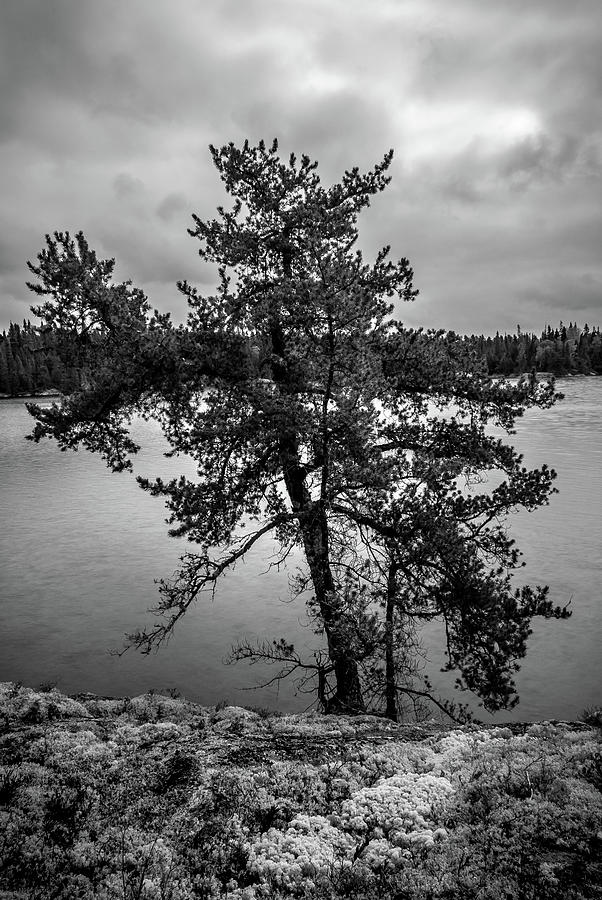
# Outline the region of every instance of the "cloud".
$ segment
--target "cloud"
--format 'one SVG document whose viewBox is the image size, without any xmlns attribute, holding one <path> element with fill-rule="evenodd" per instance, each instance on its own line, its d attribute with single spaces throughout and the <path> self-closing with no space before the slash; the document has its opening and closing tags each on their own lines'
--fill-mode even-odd
<svg viewBox="0 0 602 900">
<path fill-rule="evenodd" d="M 159 218 L 166 222 L 172 221 L 175 216 L 188 208 L 189 203 L 183 194 L 175 192 L 167 195 L 161 202 L 157 208 L 156 212 Z"/>
<path fill-rule="evenodd" d="M 119 199 L 123 199 L 139 197 L 143 196 L 145 192 L 145 188 L 144 184 L 140 179 L 135 177 L 128 173 L 120 173 L 113 179 L 113 188 L 116 195 Z"/>
<path fill-rule="evenodd" d="M 601 212 L 597 201 L 602 157 L 601 4 L 596 0 L 508 0 L 502 5 L 476 0 L 380 0 L 376 5 L 354 0 L 283 2 L 279 0 L 216 0 L 210 4 L 187 0 L 98 0 L 93 4 L 70 0 L 21 0 L 0 5 L 0 187 L 2 191 L 0 272 L 3 324 L 28 312 L 25 259 L 34 257 L 46 231 L 82 228 L 99 253 L 117 258 L 120 277 L 130 277 L 151 295 L 151 302 L 185 315 L 173 282 L 184 277 L 209 288 L 214 276 L 200 261 L 186 230 L 191 212 L 210 218 L 224 197 L 206 145 L 278 136 L 283 153 L 306 152 L 319 160 L 321 177 L 327 184 L 353 165 L 369 168 L 394 146 L 393 184 L 360 221 L 362 246 L 369 254 L 385 242 L 412 261 L 422 298 L 402 311 L 409 323 L 488 331 L 522 320 L 525 328 L 539 326 L 545 304 L 556 310 L 564 302 L 593 323 L 599 319 Z"/>
</svg>

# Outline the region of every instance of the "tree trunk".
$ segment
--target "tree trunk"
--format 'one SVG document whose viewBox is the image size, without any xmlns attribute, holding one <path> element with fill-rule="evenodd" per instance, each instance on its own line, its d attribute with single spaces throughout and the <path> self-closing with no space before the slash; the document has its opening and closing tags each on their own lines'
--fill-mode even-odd
<svg viewBox="0 0 602 900">
<path fill-rule="evenodd" d="M 326 636 L 329 656 L 334 668 L 335 682 L 335 693 L 326 702 L 326 712 L 354 714 L 365 711 L 357 662 L 354 658 L 350 639 L 343 626 L 338 598 L 329 560 L 328 525 L 322 502 L 312 500 L 305 482 L 305 471 L 299 463 L 296 436 L 290 434 L 281 440 L 281 461 L 286 487 L 294 510 L 301 514 L 299 521 L 307 561 Z"/>
<path fill-rule="evenodd" d="M 340 612 L 337 612 L 337 597 L 329 559 L 328 526 L 325 511 L 321 501 L 313 501 L 306 485 L 306 472 L 300 461 L 298 449 L 298 435 L 293 431 L 281 434 L 280 447 L 280 459 L 285 483 L 293 509 L 301 514 L 299 522 L 303 538 L 304 548 L 326 636 L 329 656 L 334 668 L 335 682 L 335 694 L 326 701 L 326 712 L 354 714 L 366 711 L 361 689 L 357 660 L 353 658 L 352 647 L 341 626 Z M 270 326 L 270 334 L 273 352 L 272 373 L 274 380 L 285 392 L 290 374 L 285 366 L 286 344 L 278 310 L 274 310 Z M 293 250 L 290 244 L 290 232 L 285 228 L 282 244 L 282 263 L 285 278 L 292 278 L 292 266 Z"/>
<path fill-rule="evenodd" d="M 322 619 L 327 640 L 329 656 L 334 668 L 335 682 L 335 694 L 327 700 L 325 711 L 329 713 L 352 714 L 364 712 L 365 706 L 362 695 L 357 661 L 354 657 L 349 636 L 345 634 L 344 623 L 341 619 L 341 612 L 328 557 L 327 524 L 323 510 L 314 508 L 309 514 L 306 521 L 301 524 L 304 542 L 305 553 Z"/>
<path fill-rule="evenodd" d="M 396 567 L 392 563 L 389 568 L 387 589 L 385 627 L 385 691 L 386 705 L 385 716 L 395 722 L 398 722 L 397 705 L 397 691 L 394 652 L 394 603 L 396 583 Z"/>
<path fill-rule="evenodd" d="M 305 553 L 309 568 L 326 635 L 329 657 L 334 667 L 335 683 L 335 694 L 326 702 L 326 713 L 354 714 L 366 711 L 362 695 L 357 661 L 354 657 L 349 636 L 345 634 L 336 589 L 329 562 L 327 520 L 321 505 L 318 501 L 313 503 L 301 522 Z"/>
</svg>

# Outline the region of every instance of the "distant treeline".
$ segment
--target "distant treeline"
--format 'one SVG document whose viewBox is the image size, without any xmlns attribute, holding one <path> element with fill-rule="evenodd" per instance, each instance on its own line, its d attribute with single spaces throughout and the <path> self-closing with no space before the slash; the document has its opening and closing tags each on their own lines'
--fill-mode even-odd
<svg viewBox="0 0 602 900">
<path fill-rule="evenodd" d="M 565 327 L 561 322 L 558 328 L 547 327 L 540 336 L 523 332 L 518 328 L 516 334 L 497 334 L 493 337 L 456 335 L 457 339 L 465 342 L 485 361 L 489 374 L 516 375 L 535 370 L 561 376 L 571 374 L 602 374 L 602 338 L 599 327 L 590 328 L 586 323 L 582 329 L 574 322 Z M 25 320 L 22 325 L 12 324 L 0 336 L 0 394 L 11 396 L 33 395 L 51 391 L 69 393 L 81 387 L 81 370 L 75 365 L 66 365 L 64 359 L 77 358 L 77 353 L 65 353 L 64 338 L 55 332 L 37 329 Z"/>
<path fill-rule="evenodd" d="M 28 320 L 21 325 L 11 323 L 8 330 L 0 334 L 0 394 L 12 396 L 31 395 L 53 391 L 63 393 L 69 393 L 80 387 L 81 381 L 80 370 L 75 365 L 67 366 L 63 361 L 65 354 L 60 352 L 60 336 L 55 332 L 34 328 Z"/>
<path fill-rule="evenodd" d="M 516 334 L 496 334 L 494 338 L 472 335 L 464 338 L 485 361 L 489 374 L 517 375 L 534 370 L 560 376 L 572 374 L 602 374 L 602 338 L 599 327 L 590 328 L 586 323 L 582 328 L 572 322 L 566 327 L 561 321 L 558 328 L 546 327 L 539 337 L 532 333 L 524 333 L 518 326 Z"/>
</svg>

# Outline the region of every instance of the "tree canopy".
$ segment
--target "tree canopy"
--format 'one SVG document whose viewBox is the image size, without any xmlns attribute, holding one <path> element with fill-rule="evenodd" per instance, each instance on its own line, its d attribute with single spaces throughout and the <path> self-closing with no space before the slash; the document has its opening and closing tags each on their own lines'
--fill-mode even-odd
<svg viewBox="0 0 602 900">
<path fill-rule="evenodd" d="M 518 452 L 486 429 L 491 424 L 511 433 L 516 419 L 530 406 L 548 407 L 558 399 L 552 383 L 537 384 L 531 379 L 515 384 L 491 380 L 475 352 L 451 334 L 405 328 L 393 316 L 393 300 L 412 301 L 417 294 L 407 259 L 392 260 L 387 246 L 368 264 L 358 248 L 358 214 L 388 185 L 392 150 L 367 174 L 353 168 L 329 189 L 322 186 L 315 163 L 306 156 L 281 160 L 276 143 L 210 148 L 214 163 L 233 204 L 207 221 L 196 215 L 189 233 L 199 244 L 200 257 L 217 267 L 217 291 L 207 297 L 186 281 L 177 284 L 190 305 L 187 323 L 176 327 L 168 315 L 152 312 L 145 294 L 130 283 L 113 283 L 114 260 L 99 260 L 83 235 L 55 232 L 30 268 L 36 279 L 29 287 L 44 299 L 34 310 L 46 327 L 65 335 L 65 353 L 83 367 L 82 387 L 48 409 L 29 407 L 37 422 L 31 438 L 54 437 L 61 448 L 83 447 L 102 454 L 114 471 L 129 469 L 137 448 L 128 430 L 135 414 L 158 419 L 174 454 L 187 453 L 197 462 L 197 479 L 138 480 L 142 488 L 166 500 L 172 533 L 191 543 L 173 577 L 162 582 L 153 625 L 128 637 L 131 644 L 147 653 L 167 639 L 182 616 L 266 534 L 276 538 L 283 560 L 298 547 L 306 563 L 296 585 L 324 642 L 324 652 L 306 661 L 286 639 L 235 648 L 233 658 L 264 659 L 277 665 L 277 678 L 293 671 L 312 678 L 325 710 L 355 712 L 377 706 L 395 719 L 402 696 L 433 696 L 428 682 L 417 682 L 407 662 L 416 623 L 443 619 L 449 668 L 458 671 L 458 685 L 475 692 L 490 711 L 516 703 L 513 676 L 526 649 L 532 616 L 563 617 L 567 612 L 549 601 L 546 588 L 512 587 L 512 571 L 521 565 L 520 554 L 504 525 L 504 515 L 518 507 L 531 510 L 549 501 L 554 473 L 545 466 L 527 471 Z M 488 472 L 498 473 L 499 484 L 490 491 L 480 489 Z"/>
</svg>

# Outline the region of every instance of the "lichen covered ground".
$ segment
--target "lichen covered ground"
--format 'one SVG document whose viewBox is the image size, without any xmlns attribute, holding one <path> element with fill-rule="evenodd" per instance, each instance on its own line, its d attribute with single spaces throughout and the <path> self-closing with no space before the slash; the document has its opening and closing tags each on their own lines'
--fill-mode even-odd
<svg viewBox="0 0 602 900">
<path fill-rule="evenodd" d="M 314 715 L 267 716 L 239 708 L 211 709 L 156 694 L 118 701 L 85 694 L 74 698 L 3 683 L 0 687 L 0 900 L 23 898 L 139 898 L 162 900 L 227 897 L 236 900 L 272 898 L 442 898 L 446 900 L 602 897 L 602 758 L 599 729 L 579 724 L 536 724 L 509 728 L 401 726 L 370 716 L 348 718 Z"/>
</svg>

